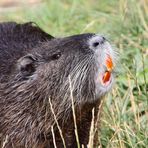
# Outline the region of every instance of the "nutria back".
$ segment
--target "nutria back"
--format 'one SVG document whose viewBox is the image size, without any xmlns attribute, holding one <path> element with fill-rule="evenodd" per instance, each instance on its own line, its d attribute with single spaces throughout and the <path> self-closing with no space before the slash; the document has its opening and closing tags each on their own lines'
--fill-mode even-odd
<svg viewBox="0 0 148 148">
<path fill-rule="evenodd" d="M 0 122 L 1 144 L 6 148 L 14 147 L 17 148 L 42 148 L 52 148 L 56 145 L 58 148 L 63 147 L 73 148 L 77 147 L 77 144 L 75 132 L 75 127 L 73 115 L 72 104 L 74 105 L 74 112 L 75 112 L 77 128 L 79 144 L 87 147 L 89 139 L 89 133 L 92 117 L 92 109 L 95 108 L 95 121 L 97 116 L 98 108 L 101 99 L 111 88 L 114 81 L 114 72 L 113 68 L 115 64 L 115 53 L 110 44 L 103 36 L 91 33 L 76 35 L 63 38 L 55 38 L 41 30 L 40 28 L 29 23 L 24 24 L 8 23 L 2 23 L 0 26 L 0 102 Z"/>
</svg>

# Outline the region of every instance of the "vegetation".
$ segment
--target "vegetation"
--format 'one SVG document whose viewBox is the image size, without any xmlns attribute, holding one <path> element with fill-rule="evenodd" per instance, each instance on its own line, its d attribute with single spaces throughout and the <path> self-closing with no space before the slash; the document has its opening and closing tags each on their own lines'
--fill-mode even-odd
<svg viewBox="0 0 148 148">
<path fill-rule="evenodd" d="M 29 6 L 24 4 L 24 6 L 5 10 L 7 11 L 1 11 L 0 17 L 0 21 L 14 20 L 18 22 L 34 21 L 47 32 L 55 36 L 65 36 L 75 34 L 90 32 L 105 34 L 115 47 L 119 54 L 120 61 L 117 65 L 117 81 L 112 92 L 107 95 L 103 103 L 99 136 L 100 147 L 105 148 L 144 148 L 148 147 L 148 1 L 146 0 L 89 0 L 62 0 L 64 1 L 56 0 L 44 0 L 42 3 Z"/>
</svg>

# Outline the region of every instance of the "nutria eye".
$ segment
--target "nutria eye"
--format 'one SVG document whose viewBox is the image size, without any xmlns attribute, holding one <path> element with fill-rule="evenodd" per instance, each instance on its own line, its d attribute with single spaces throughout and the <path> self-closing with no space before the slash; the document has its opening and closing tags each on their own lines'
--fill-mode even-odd
<svg viewBox="0 0 148 148">
<path fill-rule="evenodd" d="M 61 53 L 55 53 L 57 54 L 53 54 L 51 58 L 52 60 L 56 60 L 60 58 L 61 57 Z"/>
</svg>

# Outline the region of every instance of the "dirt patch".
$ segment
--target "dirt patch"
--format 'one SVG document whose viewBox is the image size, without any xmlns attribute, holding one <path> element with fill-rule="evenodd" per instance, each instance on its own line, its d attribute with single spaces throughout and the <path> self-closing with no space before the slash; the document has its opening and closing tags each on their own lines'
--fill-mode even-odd
<svg viewBox="0 0 148 148">
<path fill-rule="evenodd" d="M 7 8 L 16 7 L 24 5 L 31 5 L 36 4 L 42 1 L 40 0 L 24 0 L 26 1 L 22 0 L 0 0 L 0 7 L 3 8 Z"/>
</svg>

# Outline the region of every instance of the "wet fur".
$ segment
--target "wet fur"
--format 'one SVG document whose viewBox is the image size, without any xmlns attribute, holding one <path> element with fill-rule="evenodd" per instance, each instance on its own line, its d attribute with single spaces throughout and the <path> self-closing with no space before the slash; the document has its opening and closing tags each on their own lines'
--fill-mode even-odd
<svg viewBox="0 0 148 148">
<path fill-rule="evenodd" d="M 51 126 L 53 126 L 56 139 L 56 143 L 58 148 L 64 147 L 55 122 L 49 103 L 49 97 L 52 101 L 54 111 L 62 131 L 65 141 L 67 147 L 72 148 L 76 148 L 77 146 L 74 130 L 74 126 L 71 105 L 69 82 L 68 75 L 71 78 L 72 88 L 76 113 L 78 130 L 80 145 L 82 144 L 86 147 L 88 143 L 90 126 L 92 118 L 92 109 L 95 108 L 95 116 L 97 115 L 99 102 L 101 98 L 96 101 L 94 92 L 95 86 L 93 78 L 95 71 L 95 64 L 93 60 L 93 53 L 88 48 L 88 46 L 85 40 L 93 36 L 93 34 L 88 34 L 80 35 L 64 38 L 55 38 L 44 32 L 38 27 L 30 23 L 22 24 L 9 23 L 1 23 L 0 26 L 0 97 L 0 120 L 1 146 L 5 140 L 6 141 L 5 148 L 15 147 L 16 148 L 42 148 L 53 148 L 53 139 L 51 131 Z M 25 57 L 23 56 L 28 56 L 32 61 L 31 65 L 34 70 L 30 71 L 27 73 L 20 70 L 20 63 Z M 59 52 L 63 53 L 60 59 L 55 60 L 53 56 Z"/>
</svg>

